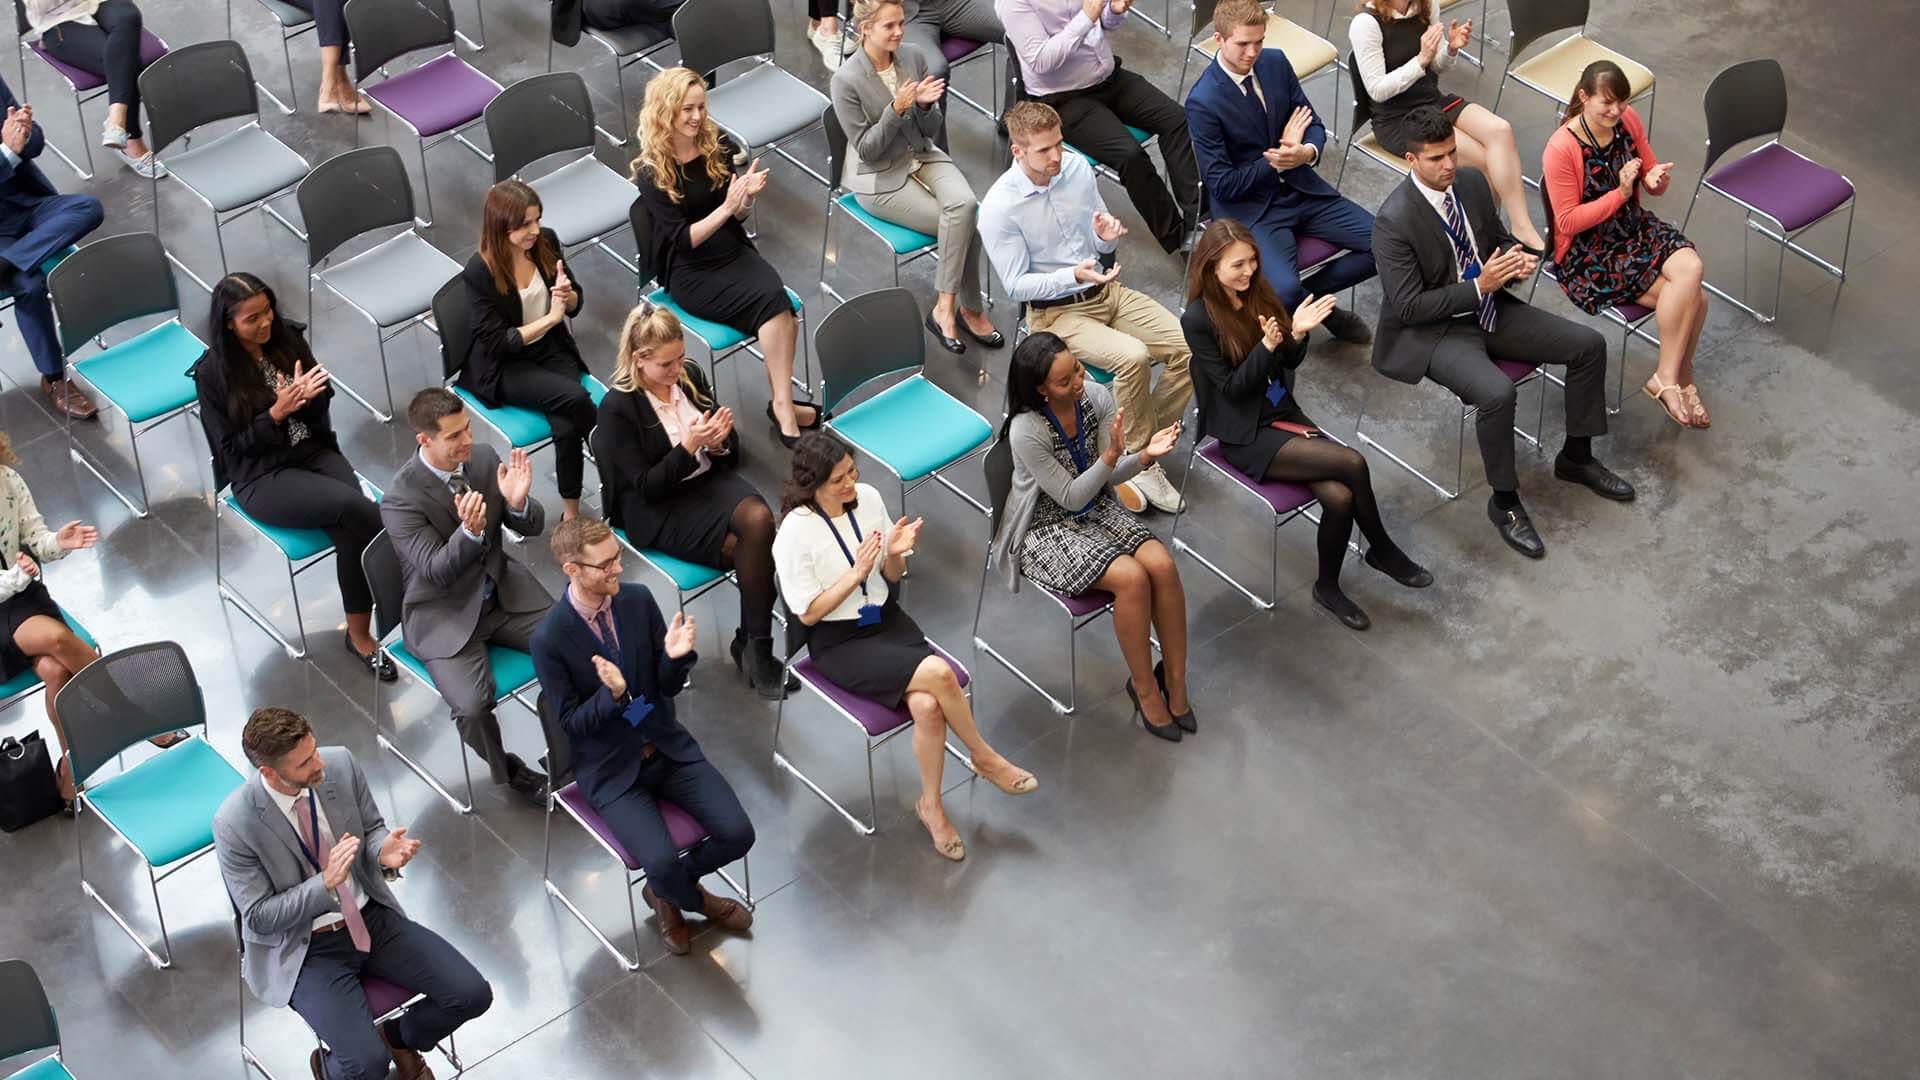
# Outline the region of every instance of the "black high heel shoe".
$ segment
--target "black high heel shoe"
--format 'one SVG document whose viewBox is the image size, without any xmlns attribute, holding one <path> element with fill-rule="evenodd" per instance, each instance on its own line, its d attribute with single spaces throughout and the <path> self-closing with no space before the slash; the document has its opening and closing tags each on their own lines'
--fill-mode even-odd
<svg viewBox="0 0 1920 1080">
<path fill-rule="evenodd" d="M 1181 731 L 1176 722 L 1163 725 L 1154 725 L 1146 719 L 1137 694 L 1132 685 L 1130 676 L 1123 685 L 1132 704 L 1134 712 L 1147 732 L 1157 738 L 1172 742 L 1182 741 Z"/>
<path fill-rule="evenodd" d="M 1173 715 L 1173 722 L 1184 731 L 1190 734 L 1197 733 L 1197 721 L 1190 705 L 1188 712 Z M 1163 696 L 1167 696 L 1166 681 L 1164 671 L 1164 660 L 1155 662 L 1154 676 Z M 1170 695 L 1166 698 L 1170 703 Z"/>
</svg>

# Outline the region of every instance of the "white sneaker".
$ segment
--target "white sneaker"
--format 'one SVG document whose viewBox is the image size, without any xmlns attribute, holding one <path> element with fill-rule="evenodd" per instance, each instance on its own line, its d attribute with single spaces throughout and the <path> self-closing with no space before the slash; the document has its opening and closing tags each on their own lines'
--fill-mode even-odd
<svg viewBox="0 0 1920 1080">
<path fill-rule="evenodd" d="M 1178 513 L 1183 507 L 1183 501 L 1178 491 L 1168 479 L 1159 465 L 1155 463 L 1145 468 L 1133 478 L 1132 483 L 1154 508 L 1167 513 Z"/>
<path fill-rule="evenodd" d="M 808 31 L 808 38 L 819 53 L 829 71 L 837 70 L 842 58 L 842 34 L 838 31 L 829 31 L 817 27 Z"/>
<path fill-rule="evenodd" d="M 122 126 L 107 122 L 103 124 L 101 139 L 103 146 L 112 149 L 123 149 L 128 145 L 130 136 L 127 130 Z"/>
<path fill-rule="evenodd" d="M 123 161 L 129 169 L 141 177 L 149 179 L 164 178 L 168 175 L 165 167 L 152 152 L 137 157 L 123 149 L 114 151 Z"/>
</svg>

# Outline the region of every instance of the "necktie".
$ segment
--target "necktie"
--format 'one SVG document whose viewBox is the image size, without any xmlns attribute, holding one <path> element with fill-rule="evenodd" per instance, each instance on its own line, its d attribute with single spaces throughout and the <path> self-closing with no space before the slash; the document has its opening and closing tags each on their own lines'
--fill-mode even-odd
<svg viewBox="0 0 1920 1080">
<path fill-rule="evenodd" d="M 1256 100 L 1252 75 L 1248 75 L 1238 81 L 1245 97 Z"/>
<path fill-rule="evenodd" d="M 355 948 L 362 953 L 370 952 L 370 937 L 353 888 L 351 873 L 335 891 L 351 941 Z M 311 791 L 303 791 L 294 804 L 294 820 L 309 851 L 324 861 L 332 846 L 332 837 L 314 835 L 315 812 L 311 807 Z"/>
<path fill-rule="evenodd" d="M 1467 232 L 1462 212 L 1450 190 L 1444 195 L 1443 202 L 1449 237 L 1456 251 L 1460 275 L 1463 281 L 1477 281 L 1480 269 L 1480 263 L 1467 239 Z M 1487 293 L 1480 296 L 1477 322 L 1484 331 L 1490 333 L 1494 330 L 1496 313 L 1494 295 Z"/>
<path fill-rule="evenodd" d="M 596 631 L 601 643 L 603 651 L 611 662 L 618 666 L 620 658 L 619 645 L 610 615 L 610 604 L 608 609 L 604 609 L 595 616 Z"/>
</svg>

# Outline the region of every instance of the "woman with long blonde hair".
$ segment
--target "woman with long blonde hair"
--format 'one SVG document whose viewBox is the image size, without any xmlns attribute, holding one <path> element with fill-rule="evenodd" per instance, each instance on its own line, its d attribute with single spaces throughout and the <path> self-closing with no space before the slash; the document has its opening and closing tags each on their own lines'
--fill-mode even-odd
<svg viewBox="0 0 1920 1080">
<path fill-rule="evenodd" d="M 631 177 L 639 190 L 651 223 L 650 259 L 661 287 L 688 313 L 758 338 L 771 388 L 767 413 L 784 445 L 792 447 L 802 429 L 820 425 L 820 410 L 810 403 L 794 401 L 791 381 L 799 326 L 780 275 L 758 252 L 743 226 L 768 178 L 756 158 L 744 173 L 734 171 L 735 148 L 707 115 L 705 86 L 700 74 L 677 66 L 655 76 L 647 87 L 635 135 L 640 154 L 633 159 Z"/>
</svg>

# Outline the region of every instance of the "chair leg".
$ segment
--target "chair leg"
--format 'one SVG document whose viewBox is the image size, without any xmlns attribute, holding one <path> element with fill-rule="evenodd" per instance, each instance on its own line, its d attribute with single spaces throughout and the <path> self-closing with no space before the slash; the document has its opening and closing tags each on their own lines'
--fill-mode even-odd
<svg viewBox="0 0 1920 1080">
<path fill-rule="evenodd" d="M 431 227 L 434 214 L 432 200 L 430 174 L 427 167 L 426 150 L 426 144 L 424 139 L 417 139 L 417 145 L 421 164 L 422 188 L 427 214 L 426 219 L 416 218 L 416 224 L 423 228 Z"/>
</svg>

